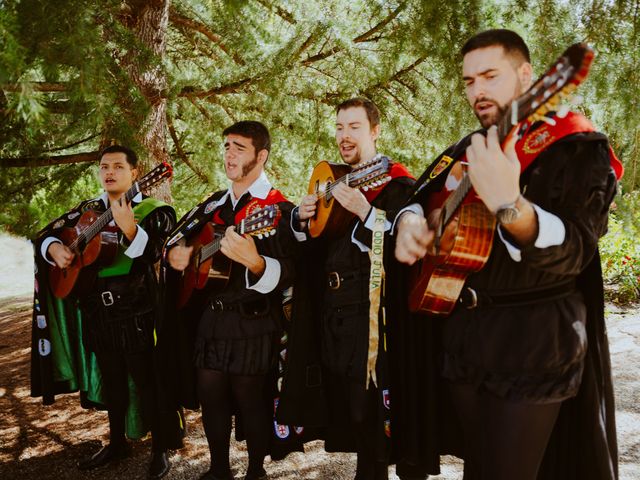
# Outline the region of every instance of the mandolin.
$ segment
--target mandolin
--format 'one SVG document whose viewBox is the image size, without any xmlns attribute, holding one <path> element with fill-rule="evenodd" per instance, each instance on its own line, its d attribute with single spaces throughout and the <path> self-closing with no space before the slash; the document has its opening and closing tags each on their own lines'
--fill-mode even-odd
<svg viewBox="0 0 640 480">
<path fill-rule="evenodd" d="M 87 210 L 79 218 L 74 227 L 62 229 L 56 236 L 76 254 L 70 266 L 62 269 L 54 265 L 49 267 L 49 284 L 54 295 L 59 298 L 65 298 L 73 292 L 76 294 L 81 285 L 88 285 L 93 279 L 96 269 L 87 267 L 103 267 L 111 264 L 115 259 L 118 249 L 118 226 L 108 226 L 114 218 L 110 206 L 106 211 L 100 214 L 93 210 Z M 129 190 L 123 196 L 128 203 L 138 194 L 172 175 L 172 166 L 167 163 L 161 163 L 148 173 L 140 180 L 135 182 Z"/>
<path fill-rule="evenodd" d="M 450 173 L 460 184 L 442 201 L 436 200 L 427 205 L 426 214 L 430 226 L 434 231 L 434 240 L 428 254 L 413 267 L 410 281 L 409 306 L 410 311 L 446 315 L 453 310 L 468 276 L 480 270 L 486 263 L 491 252 L 496 226 L 495 216 L 480 202 L 470 201 L 472 189 L 470 178 L 459 161 L 451 169 Z M 554 123 L 554 117 L 562 117 L 564 112 L 559 107 L 560 101 L 571 95 L 587 76 L 594 56 L 593 50 L 585 44 L 579 43 L 571 46 L 555 61 L 551 68 L 538 79 L 529 90 L 513 101 L 498 125 L 498 136 L 503 146 L 512 135 L 524 132 L 534 123 L 541 120 Z"/>
<path fill-rule="evenodd" d="M 213 288 L 219 290 L 226 286 L 230 274 L 232 261 L 220 252 L 220 243 L 227 227 L 218 225 L 208 221 L 197 235 L 192 238 L 186 245 L 194 247 L 189 265 L 182 273 L 179 284 L 177 304 L 179 309 L 187 304 L 192 295 L 194 289 L 202 289 L 211 282 Z M 275 234 L 275 228 L 281 215 L 280 210 L 277 205 L 267 205 L 241 220 L 236 226 L 236 231 L 241 235 L 248 234 L 259 238 Z"/>
<path fill-rule="evenodd" d="M 390 160 L 383 155 L 352 169 L 349 165 L 332 163 L 325 161 L 319 162 L 315 167 L 310 180 L 308 192 L 317 194 L 318 198 L 316 213 L 309 221 L 309 232 L 312 238 L 320 237 L 335 238 L 345 233 L 352 218 L 353 214 L 342 207 L 332 196 L 332 190 L 338 183 L 344 183 L 353 188 L 375 188 L 389 181 Z"/>
</svg>

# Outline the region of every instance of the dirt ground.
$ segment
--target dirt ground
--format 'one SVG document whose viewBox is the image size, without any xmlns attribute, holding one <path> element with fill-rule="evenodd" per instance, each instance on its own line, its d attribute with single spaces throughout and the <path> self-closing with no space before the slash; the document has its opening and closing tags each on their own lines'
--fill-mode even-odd
<svg viewBox="0 0 640 480">
<path fill-rule="evenodd" d="M 150 440 L 132 442 L 133 456 L 110 467 L 87 473 L 78 471 L 75 465 L 79 459 L 94 452 L 107 437 L 106 413 L 82 410 L 76 394 L 58 396 L 54 405 L 43 407 L 40 400 L 29 397 L 29 372 L 31 304 L 31 250 L 24 241 L 0 234 L 0 244 L 14 262 L 0 271 L 0 479 L 111 479 L 115 478 L 140 479 L 146 478 Z M 620 478 L 624 480 L 640 480 L 640 375 L 637 370 L 640 360 L 640 309 L 621 310 L 609 305 L 607 315 L 616 390 L 618 433 L 620 459 Z M 305 453 L 296 453 L 279 462 L 265 462 L 270 479 L 318 479 L 345 480 L 353 478 L 356 457 L 352 454 L 329 454 L 324 452 L 320 442 L 312 442 Z M 166 479 L 196 479 L 208 469 L 208 451 L 198 412 L 190 412 L 186 418 L 190 429 L 185 448 L 171 454 L 172 469 Z M 242 479 L 246 468 L 246 449 L 244 443 L 233 442 L 232 447 L 232 468 L 236 479 Z M 441 475 L 432 478 L 439 480 L 462 479 L 461 461 L 445 456 Z M 398 478 L 392 472 L 390 479 Z"/>
</svg>

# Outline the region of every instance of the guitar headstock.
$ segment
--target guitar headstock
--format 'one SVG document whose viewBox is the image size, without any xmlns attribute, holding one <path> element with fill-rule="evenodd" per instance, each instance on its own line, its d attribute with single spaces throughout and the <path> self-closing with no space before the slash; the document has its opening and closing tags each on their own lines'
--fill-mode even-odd
<svg viewBox="0 0 640 480">
<path fill-rule="evenodd" d="M 553 121 L 544 116 L 550 112 L 558 111 L 561 101 L 567 99 L 585 79 L 588 73 L 594 57 L 594 52 L 589 46 L 583 43 L 578 43 L 569 47 L 542 76 L 538 78 L 529 90 L 513 101 L 499 125 L 499 136 L 502 141 L 515 125 L 522 123 L 531 124 L 539 120 Z"/>
<path fill-rule="evenodd" d="M 150 171 L 141 179 L 137 183 L 140 191 L 145 190 L 155 185 L 161 181 L 166 178 L 171 178 L 173 173 L 173 168 L 168 162 L 163 162 Z"/>
<path fill-rule="evenodd" d="M 388 157 L 384 156 L 380 156 L 352 170 L 348 175 L 348 183 L 350 187 L 357 188 L 362 188 L 366 189 L 379 187 L 391 179 L 388 175 L 390 167 L 390 161 Z"/>
<path fill-rule="evenodd" d="M 267 237 L 276 234 L 276 226 L 281 216 L 281 211 L 277 205 L 268 205 L 243 218 L 241 229 L 241 233 L 249 234 L 258 238 Z"/>
</svg>

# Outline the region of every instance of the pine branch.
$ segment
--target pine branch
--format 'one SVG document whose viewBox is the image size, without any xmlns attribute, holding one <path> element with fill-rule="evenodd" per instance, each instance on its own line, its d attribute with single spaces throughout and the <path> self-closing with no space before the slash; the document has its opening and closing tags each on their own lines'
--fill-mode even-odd
<svg viewBox="0 0 640 480">
<path fill-rule="evenodd" d="M 68 88 L 68 84 L 63 82 L 26 82 L 30 87 L 34 91 L 48 93 L 62 92 L 66 92 Z M 0 90 L 7 92 L 21 92 L 23 84 L 21 83 L 16 83 L 12 84 L 4 84 L 0 85 Z"/>
<path fill-rule="evenodd" d="M 372 28 L 356 37 L 352 41 L 355 43 L 371 42 L 381 40 L 379 39 L 384 38 L 380 35 L 373 36 L 380 31 L 400 14 L 406 7 L 406 2 L 402 2 L 398 7 Z M 312 63 L 325 59 L 343 50 L 345 48 L 338 46 L 336 46 L 326 51 L 321 51 L 315 55 L 309 57 L 302 62 L 303 66 L 308 66 Z"/>
<path fill-rule="evenodd" d="M 366 32 L 365 32 L 354 39 L 354 43 L 359 43 L 368 41 L 373 35 L 380 31 L 388 24 L 396 18 L 406 7 L 406 2 L 401 2 L 399 6 L 380 22 Z"/>
<path fill-rule="evenodd" d="M 93 151 L 67 155 L 30 157 L 10 158 L 0 158 L 0 168 L 17 167 L 41 167 L 66 164 L 72 164 L 86 162 L 97 162 L 99 159 L 99 151 Z"/>
<path fill-rule="evenodd" d="M 209 39 L 213 43 L 215 44 L 239 65 L 244 65 L 245 63 L 236 53 L 231 51 L 223 42 L 221 36 L 213 32 L 208 26 L 201 22 L 186 16 L 179 12 L 175 7 L 171 6 L 170 9 L 170 22 L 177 26 L 184 27 L 197 31 Z"/>
<path fill-rule="evenodd" d="M 184 151 L 179 138 L 174 127 L 173 122 L 171 116 L 167 115 L 167 124 L 170 135 L 173 141 L 176 148 L 176 152 L 183 162 L 197 175 L 199 179 L 205 183 L 209 183 L 208 177 L 202 172 L 195 168 Z"/>
<path fill-rule="evenodd" d="M 190 86 L 185 87 L 178 93 L 178 97 L 184 97 L 205 98 L 216 95 L 231 93 L 235 93 L 242 89 L 245 85 L 250 84 L 259 79 L 259 77 L 251 77 L 207 90 L 199 91 Z"/>
<path fill-rule="evenodd" d="M 284 9 L 278 5 L 273 5 L 265 0 L 255 0 L 259 3 L 264 7 L 270 11 L 275 10 L 275 13 L 289 23 L 293 25 L 297 23 L 292 14 Z"/>
<path fill-rule="evenodd" d="M 85 138 L 67 145 L 50 149 L 44 150 L 43 153 L 65 150 L 72 147 L 76 146 L 91 140 L 101 135 L 102 135 L 103 132 L 99 132 L 97 133 L 89 136 Z"/>
</svg>

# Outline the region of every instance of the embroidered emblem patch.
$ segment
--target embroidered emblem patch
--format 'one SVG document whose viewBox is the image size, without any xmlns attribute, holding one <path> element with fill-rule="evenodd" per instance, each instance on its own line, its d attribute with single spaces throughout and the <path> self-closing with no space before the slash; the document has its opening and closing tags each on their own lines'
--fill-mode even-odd
<svg viewBox="0 0 640 480">
<path fill-rule="evenodd" d="M 453 160 L 451 157 L 444 155 L 440 160 L 438 164 L 437 164 L 429 175 L 430 179 L 432 179 L 436 177 L 446 169 Z"/>
<path fill-rule="evenodd" d="M 181 232 L 179 232 L 172 238 L 167 242 L 167 246 L 170 246 L 174 244 L 182 238 L 184 237 L 184 234 Z"/>
<path fill-rule="evenodd" d="M 47 324 L 45 315 L 37 315 L 36 317 L 36 321 L 38 328 L 42 329 L 46 328 Z"/>
<path fill-rule="evenodd" d="M 47 356 L 50 354 L 51 350 L 51 346 L 50 342 L 46 339 L 40 339 L 38 343 L 38 350 L 40 355 L 43 356 Z"/>
<path fill-rule="evenodd" d="M 277 437 L 281 439 L 285 439 L 289 437 L 290 433 L 290 431 L 289 427 L 285 425 L 281 425 L 274 421 L 274 430 Z"/>
<path fill-rule="evenodd" d="M 208 214 L 212 212 L 216 206 L 217 202 L 215 201 L 213 201 L 206 205 L 206 206 L 204 210 L 204 214 Z"/>
<path fill-rule="evenodd" d="M 382 390 L 383 402 L 384 407 L 388 410 L 390 409 L 390 399 L 389 390 L 387 389 Z"/>
<path fill-rule="evenodd" d="M 548 129 L 546 125 L 535 132 L 525 140 L 523 147 L 523 151 L 527 154 L 536 154 L 544 149 L 548 146 L 555 141 L 555 137 Z"/>
</svg>

